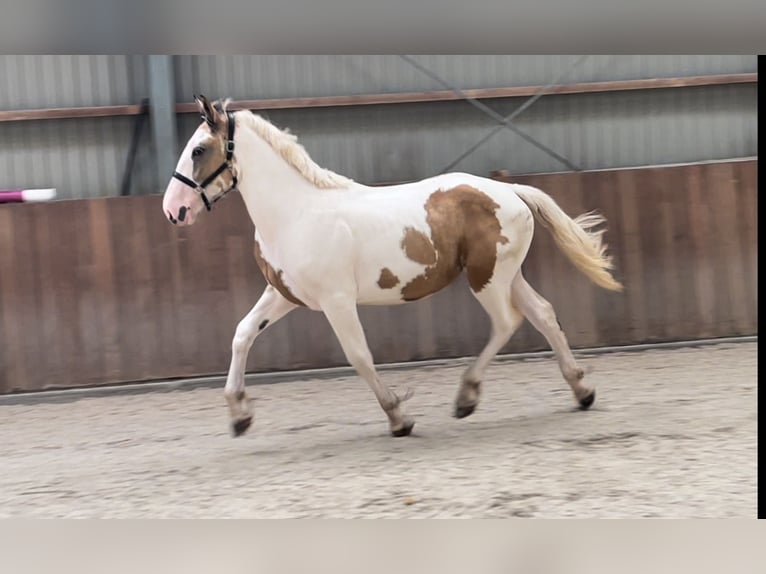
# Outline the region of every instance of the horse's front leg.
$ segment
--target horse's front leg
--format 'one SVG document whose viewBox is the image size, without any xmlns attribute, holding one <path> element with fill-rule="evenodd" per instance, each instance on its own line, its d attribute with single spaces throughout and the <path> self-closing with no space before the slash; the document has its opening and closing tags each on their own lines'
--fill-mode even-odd
<svg viewBox="0 0 766 574">
<path fill-rule="evenodd" d="M 323 302 L 322 309 L 333 329 L 350 364 L 368 384 L 374 393 L 380 405 L 388 417 L 390 426 L 391 434 L 396 437 L 409 436 L 414 425 L 414 421 L 401 412 L 401 399 L 384 383 L 379 379 L 374 364 L 358 314 L 355 302 L 349 298 L 336 298 L 330 301 Z"/>
<path fill-rule="evenodd" d="M 256 304 L 238 324 L 232 343 L 232 356 L 224 392 L 231 414 L 233 436 L 239 436 L 245 432 L 251 424 L 253 415 L 252 408 L 245 391 L 245 383 L 244 379 L 247 357 L 254 341 L 260 333 L 283 317 L 297 306 L 284 298 L 276 289 L 268 285 Z"/>
</svg>

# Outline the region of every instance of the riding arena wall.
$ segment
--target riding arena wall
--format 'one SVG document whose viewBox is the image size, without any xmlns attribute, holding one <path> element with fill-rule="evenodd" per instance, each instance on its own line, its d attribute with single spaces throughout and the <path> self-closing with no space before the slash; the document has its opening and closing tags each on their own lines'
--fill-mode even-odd
<svg viewBox="0 0 766 574">
<path fill-rule="evenodd" d="M 265 284 L 253 257 L 253 228 L 238 194 L 233 194 L 189 229 L 170 226 L 161 211 L 161 194 L 81 199 L 45 203 L 0 205 L 0 394 L 17 392 L 225 374 L 230 357 L 231 339 L 238 321 L 256 301 Z M 502 176 L 504 180 L 534 185 L 549 193 L 571 216 L 594 209 L 604 213 L 609 225 L 605 237 L 616 264 L 616 277 L 626 285 L 623 293 L 606 292 L 589 284 L 558 251 L 547 231 L 539 225 L 523 270 L 530 283 L 552 303 L 573 348 L 636 344 L 757 334 L 757 160 L 749 159 L 656 167 Z M 376 363 L 385 363 L 475 355 L 489 336 L 489 322 L 462 279 L 434 297 L 399 307 L 362 307 L 361 315 Z M 346 365 L 343 354 L 323 314 L 300 308 L 269 329 L 254 345 L 248 360 L 248 372 L 278 371 Z M 514 353 L 549 349 L 541 335 L 526 322 L 501 352 Z"/>
</svg>

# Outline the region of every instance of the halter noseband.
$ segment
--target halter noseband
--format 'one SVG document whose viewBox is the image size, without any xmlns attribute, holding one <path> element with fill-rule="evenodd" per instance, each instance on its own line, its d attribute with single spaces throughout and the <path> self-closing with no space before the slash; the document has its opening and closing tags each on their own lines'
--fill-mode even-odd
<svg viewBox="0 0 766 574">
<path fill-rule="evenodd" d="M 207 211 L 211 211 L 212 205 L 224 196 L 231 191 L 236 189 L 238 180 L 237 176 L 232 168 L 232 161 L 234 149 L 234 136 L 235 124 L 233 113 L 227 112 L 228 125 L 227 126 L 227 136 L 225 161 L 212 173 L 199 184 L 175 170 L 172 177 L 182 182 L 192 188 L 199 193 Z M 205 193 L 204 189 L 211 183 L 227 168 L 233 176 L 232 184 L 230 188 L 214 197 L 212 203 L 210 201 Z"/>
</svg>

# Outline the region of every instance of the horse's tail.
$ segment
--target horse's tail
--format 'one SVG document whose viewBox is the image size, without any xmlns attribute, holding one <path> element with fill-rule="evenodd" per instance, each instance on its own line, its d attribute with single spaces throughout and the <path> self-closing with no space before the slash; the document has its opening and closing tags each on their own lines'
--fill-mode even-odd
<svg viewBox="0 0 766 574">
<path fill-rule="evenodd" d="M 585 213 L 574 219 L 570 218 L 557 204 L 552 198 L 540 190 L 530 186 L 515 184 L 514 190 L 530 209 L 536 220 L 549 230 L 559 248 L 579 270 L 598 286 L 613 291 L 621 291 L 624 287 L 613 278 L 609 270 L 613 268 L 612 260 L 606 253 L 606 247 L 601 240 L 605 229 L 591 230 L 606 221 L 602 216 L 594 212 Z"/>
</svg>

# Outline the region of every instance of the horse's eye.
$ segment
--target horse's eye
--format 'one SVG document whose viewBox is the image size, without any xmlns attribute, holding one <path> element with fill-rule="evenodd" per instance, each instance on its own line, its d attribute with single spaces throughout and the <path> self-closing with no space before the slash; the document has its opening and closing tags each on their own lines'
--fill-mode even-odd
<svg viewBox="0 0 766 574">
<path fill-rule="evenodd" d="M 192 158 L 196 158 L 203 154 L 205 150 L 206 149 L 200 146 L 198 146 L 193 149 L 192 154 Z"/>
</svg>

